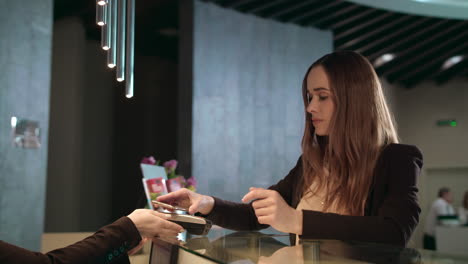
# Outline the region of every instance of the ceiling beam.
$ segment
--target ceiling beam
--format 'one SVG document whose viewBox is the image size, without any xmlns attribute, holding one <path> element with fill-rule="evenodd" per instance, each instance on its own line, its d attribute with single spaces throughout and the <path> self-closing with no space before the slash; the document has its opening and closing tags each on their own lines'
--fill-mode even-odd
<svg viewBox="0 0 468 264">
<path fill-rule="evenodd" d="M 253 8 L 247 11 L 249 13 L 258 14 L 267 9 L 279 4 L 286 2 L 286 0 L 272 0 L 267 3 L 259 6 L 255 8 Z"/>
<path fill-rule="evenodd" d="M 460 75 L 458 76 L 463 76 L 467 78 L 468 78 L 468 67 L 465 68 L 458 73 Z"/>
<path fill-rule="evenodd" d="M 332 24 L 330 27 L 333 30 L 339 31 L 338 29 L 341 27 L 343 27 L 351 23 L 356 20 L 374 13 L 379 12 L 378 10 L 371 8 L 369 8 L 356 15 L 352 16 L 337 23 Z"/>
<path fill-rule="evenodd" d="M 350 47 L 351 46 L 369 39 L 369 38 L 378 33 L 388 29 L 395 26 L 395 25 L 409 20 L 414 17 L 406 15 L 403 15 L 399 17 L 384 25 L 372 28 L 372 26 L 368 26 L 370 27 L 362 30 L 366 32 L 366 33 L 361 35 L 346 42 L 337 47 L 337 49 L 345 49 Z M 373 41 L 369 41 L 367 42 L 371 42 Z"/>
<path fill-rule="evenodd" d="M 405 86 L 409 88 L 425 80 L 429 80 L 430 79 L 424 76 L 419 76 L 418 78 L 414 78 L 402 81 L 401 83 L 405 85 Z M 445 78 L 447 79 L 433 80 L 439 85 L 440 85 L 448 81 L 456 76 L 463 76 L 463 75 L 468 73 L 468 67 L 465 68 L 460 70 L 459 69 L 455 75 L 454 73 L 451 77 Z"/>
<path fill-rule="evenodd" d="M 429 78 L 434 79 L 438 84 L 442 84 L 446 82 L 452 78 L 458 75 L 462 75 L 466 72 L 468 72 L 468 59 L 466 56 L 463 60 L 447 69 L 438 71 L 435 75 L 431 76 L 429 76 Z"/>
<path fill-rule="evenodd" d="M 366 22 L 359 24 L 359 25 L 335 35 L 335 38 L 334 36 L 335 41 L 340 42 L 340 39 L 342 39 L 351 34 L 363 29 L 364 28 L 371 26 L 376 23 L 381 21 L 393 15 L 395 15 L 396 14 L 391 12 L 387 12 L 379 16 L 377 16 L 372 19 L 366 21 Z"/>
<path fill-rule="evenodd" d="M 421 18 L 416 21 L 405 26 L 403 26 L 389 34 L 387 34 L 383 37 L 381 37 L 378 39 L 370 42 L 366 45 L 362 45 L 358 48 L 354 51 L 364 54 L 369 50 L 370 50 L 374 47 L 396 37 L 396 36 L 405 34 L 410 30 L 421 25 L 421 24 L 430 20 L 429 18 Z"/>
<path fill-rule="evenodd" d="M 449 23 L 448 22 L 447 20 L 440 20 L 435 23 L 427 27 L 423 28 L 416 33 L 406 37 L 398 41 L 396 41 L 389 45 L 383 48 L 378 51 L 368 55 L 369 60 L 373 61 L 374 60 L 378 57 L 386 53 L 395 51 L 399 48 L 405 44 L 410 43 L 411 41 L 416 39 L 425 33 L 429 32 L 431 30 L 435 29 L 439 27 L 445 26 Z"/>
<path fill-rule="evenodd" d="M 256 1 L 257 0 L 233 0 L 233 1 L 223 4 L 221 4 L 222 6 L 230 8 L 236 9 L 242 6 Z"/>
<path fill-rule="evenodd" d="M 455 30 L 464 26 L 468 23 L 468 21 L 462 21 L 464 22 L 457 23 L 448 28 L 447 30 L 441 31 L 422 41 L 406 49 L 402 52 L 396 54 L 398 57 L 398 66 L 385 70 L 380 73 L 383 75 L 389 75 L 393 74 L 410 65 L 421 58 L 430 54 L 435 50 L 442 46 L 444 46 L 453 41 L 462 37 L 468 33 L 468 29 L 461 34 L 454 37 L 449 37 L 447 38 L 437 45 L 433 45 L 432 48 L 426 49 L 419 51 L 417 50 L 432 41 L 440 38 L 445 35 L 448 35 Z M 395 60 L 388 63 L 393 63 L 397 60 Z"/>
<path fill-rule="evenodd" d="M 390 73 L 387 77 L 393 81 L 397 81 L 409 79 L 413 76 L 418 74 L 433 66 L 438 67 L 437 64 L 441 64 L 438 66 L 441 67 L 443 62 L 449 58 L 455 55 L 460 51 L 468 47 L 468 31 L 466 31 L 461 34 L 445 42 L 440 45 L 437 45 L 430 49 L 424 51 L 416 56 L 417 58 L 430 57 L 435 54 L 437 57 L 429 61 L 418 67 L 413 67 L 413 69 L 402 72 L 403 68 L 400 68 L 400 73 L 394 70 L 393 77 Z M 452 49 L 445 49 L 443 48 L 461 39 L 466 40 Z M 412 58 L 413 62 L 417 60 Z"/>
<path fill-rule="evenodd" d="M 339 10 L 330 14 L 329 15 L 329 16 L 322 17 L 321 19 L 310 22 L 312 23 L 307 23 L 307 25 L 314 25 L 319 26 L 344 14 L 350 13 L 351 12 L 359 8 L 359 6 L 354 4 L 350 4 L 350 5 Z"/>
<path fill-rule="evenodd" d="M 318 14 L 324 15 L 328 15 L 323 11 L 338 5 L 342 4 L 344 3 L 340 0 L 331 0 L 333 1 L 329 1 L 325 4 L 320 5 L 320 4 L 315 8 L 311 8 L 307 11 L 288 20 L 286 21 L 288 22 L 295 23 L 299 23 L 303 20 L 310 17 L 314 16 Z M 326 1 L 322 1 L 321 3 L 325 2 Z"/>
<path fill-rule="evenodd" d="M 270 14 L 267 16 L 266 17 L 274 19 L 281 19 L 279 18 L 285 15 L 301 8 L 309 5 L 313 3 L 317 2 L 317 0 L 309 0 L 305 1 L 298 2 L 295 4 L 291 4 L 291 6 L 287 8 L 285 8 L 274 13 Z"/>
</svg>

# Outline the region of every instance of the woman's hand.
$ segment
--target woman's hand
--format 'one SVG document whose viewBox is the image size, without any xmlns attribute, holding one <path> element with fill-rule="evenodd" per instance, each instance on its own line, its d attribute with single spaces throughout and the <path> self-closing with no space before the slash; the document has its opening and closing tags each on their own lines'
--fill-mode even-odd
<svg viewBox="0 0 468 264">
<path fill-rule="evenodd" d="M 174 223 L 166 220 L 171 217 L 167 214 L 157 212 L 153 210 L 147 209 L 137 209 L 127 216 L 132 220 L 141 235 L 142 239 L 147 238 L 152 238 L 156 236 L 177 236 L 177 234 L 185 230 L 179 225 Z"/>
<path fill-rule="evenodd" d="M 296 210 L 287 204 L 278 192 L 261 188 L 250 187 L 249 191 L 242 199 L 243 202 L 248 202 L 253 201 L 252 204 L 259 223 L 262 224 L 267 224 L 282 232 L 293 233 L 300 235 L 302 234 L 302 211 Z"/>
<path fill-rule="evenodd" d="M 184 208 L 188 210 L 189 214 L 193 214 L 199 212 L 205 215 L 209 214 L 212 210 L 214 206 L 214 201 L 213 197 L 200 194 L 196 193 L 185 188 L 157 197 L 158 201 L 178 206 Z"/>
</svg>

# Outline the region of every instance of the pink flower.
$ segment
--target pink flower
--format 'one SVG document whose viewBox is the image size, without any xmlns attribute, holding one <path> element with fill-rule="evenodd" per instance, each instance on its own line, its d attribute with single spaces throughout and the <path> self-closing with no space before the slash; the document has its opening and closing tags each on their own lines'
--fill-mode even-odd
<svg viewBox="0 0 468 264">
<path fill-rule="evenodd" d="M 143 164 L 155 165 L 156 163 L 156 161 L 154 157 L 152 156 L 148 156 L 150 157 L 144 157 L 141 162 Z"/>
<path fill-rule="evenodd" d="M 176 170 L 178 162 L 176 161 L 178 160 L 170 160 L 166 162 L 162 165 L 165 167 L 166 171 L 168 174 L 172 174 Z"/>
<path fill-rule="evenodd" d="M 193 186 L 195 188 L 197 186 L 197 182 L 194 177 L 191 177 L 186 180 L 188 186 Z"/>
</svg>

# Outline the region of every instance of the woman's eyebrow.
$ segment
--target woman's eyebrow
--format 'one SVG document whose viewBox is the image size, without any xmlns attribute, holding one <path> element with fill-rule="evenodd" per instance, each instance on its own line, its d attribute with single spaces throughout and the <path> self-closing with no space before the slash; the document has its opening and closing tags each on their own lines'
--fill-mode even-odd
<svg viewBox="0 0 468 264">
<path fill-rule="evenodd" d="M 316 92 L 319 91 L 324 91 L 322 90 L 329 91 L 329 89 L 322 87 L 319 87 L 311 89 Z"/>
</svg>

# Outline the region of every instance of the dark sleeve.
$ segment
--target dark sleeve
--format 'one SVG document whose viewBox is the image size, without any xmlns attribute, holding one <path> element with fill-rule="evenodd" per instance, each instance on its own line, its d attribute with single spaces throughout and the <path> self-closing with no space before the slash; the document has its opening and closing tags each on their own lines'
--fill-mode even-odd
<svg viewBox="0 0 468 264">
<path fill-rule="evenodd" d="M 215 200 L 215 204 L 211 213 L 205 216 L 215 224 L 230 229 L 240 231 L 244 231 L 257 230 L 268 227 L 270 225 L 263 225 L 258 222 L 255 212 L 251 204 L 248 204 L 232 202 L 213 197 Z M 301 159 L 300 157 L 296 165 L 289 173 L 286 177 L 273 186 L 269 187 L 269 189 L 276 190 L 290 206 L 293 195 L 293 189 L 295 186 L 295 182 L 298 177 L 298 172 L 301 171 Z"/>
<path fill-rule="evenodd" d="M 384 168 L 388 171 L 382 171 L 380 176 L 387 175 L 387 193 L 382 203 L 377 210 L 376 215 L 368 216 L 348 216 L 329 213 L 325 213 L 303 210 L 303 233 L 302 238 L 352 240 L 381 243 L 393 244 L 401 246 L 405 246 L 409 239 L 419 220 L 420 209 L 417 199 L 417 194 L 416 179 L 420 172 L 423 162 L 422 154 L 416 147 L 407 145 L 400 145 L 396 144 L 388 146 L 384 151 Z"/>
<path fill-rule="evenodd" d="M 105 263 L 130 263 L 128 258 L 127 251 L 138 245 L 141 240 L 141 236 L 132 221 L 127 217 L 123 217 L 115 222 L 102 228 L 92 235 L 76 243 L 69 246 L 51 251 L 45 254 L 34 252 L 0 241 L 0 263 L 51 264 Z"/>
</svg>

